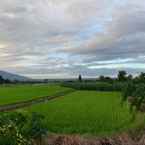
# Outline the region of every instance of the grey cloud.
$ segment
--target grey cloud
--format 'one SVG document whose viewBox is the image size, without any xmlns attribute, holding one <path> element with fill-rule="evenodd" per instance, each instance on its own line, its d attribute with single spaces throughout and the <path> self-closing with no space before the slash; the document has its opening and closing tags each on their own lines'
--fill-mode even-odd
<svg viewBox="0 0 145 145">
<path fill-rule="evenodd" d="M 120 58 L 129 57 L 133 57 L 137 55 L 141 55 L 145 53 L 144 43 L 145 35 L 145 23 L 144 16 L 145 18 L 145 13 L 142 9 L 137 11 L 134 8 L 130 9 L 124 9 L 126 10 L 119 9 L 114 12 L 118 11 L 112 19 L 112 21 L 107 23 L 105 34 L 97 34 L 94 36 L 85 41 L 77 48 L 63 49 L 63 51 L 73 53 L 75 54 L 86 55 L 90 54 L 91 56 L 96 55 L 96 58 L 101 59 L 110 59 L 115 57 L 117 58 L 122 57 Z"/>
<path fill-rule="evenodd" d="M 22 1 L 18 0 L 6 0 L 4 1 L 0 0 L 1 3 L 0 8 L 0 62 L 1 68 L 10 71 L 33 76 L 37 77 L 42 74 L 49 77 L 62 75 L 60 76 L 74 76 L 81 73 L 87 76 L 94 76 L 98 74 L 108 74 L 112 75 L 116 73 L 118 68 L 114 69 L 109 68 L 95 69 L 88 69 L 88 62 L 90 66 L 96 65 L 99 66 L 104 65 L 104 63 L 109 63 L 106 65 L 113 65 L 110 62 L 115 60 L 134 59 L 130 62 L 124 62 L 127 64 L 135 63 L 143 66 L 137 70 L 129 67 L 124 69 L 126 69 L 133 73 L 145 70 L 144 65 L 144 59 L 140 59 L 145 55 L 145 9 L 145 5 L 144 0 L 139 1 L 135 0 L 123 0 L 120 2 L 104 0 L 62 0 L 26 0 Z M 123 62 L 116 62 L 116 65 L 125 63 Z"/>
</svg>

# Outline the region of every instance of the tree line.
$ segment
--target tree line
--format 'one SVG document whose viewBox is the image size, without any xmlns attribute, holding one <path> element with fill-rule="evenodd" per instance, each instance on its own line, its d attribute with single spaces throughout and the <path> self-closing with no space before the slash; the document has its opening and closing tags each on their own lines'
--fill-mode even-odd
<svg viewBox="0 0 145 145">
<path fill-rule="evenodd" d="M 84 79 L 81 74 L 79 74 L 78 79 L 79 82 L 89 81 L 91 82 L 95 80 L 97 81 L 104 82 L 109 82 L 118 81 L 120 82 L 133 81 L 136 83 L 145 83 L 145 73 L 143 72 L 142 72 L 137 76 L 133 77 L 133 75 L 129 74 L 127 74 L 127 72 L 123 70 L 121 70 L 120 72 L 119 70 L 117 77 L 115 78 L 107 76 L 104 76 L 102 75 L 99 77 L 98 78 L 89 80 L 90 79 Z M 48 79 L 47 82 L 45 78 L 45 80 L 37 81 L 39 80 L 31 80 L 23 82 L 17 80 L 13 80 L 13 81 L 9 79 L 6 79 L 0 75 L 0 84 L 18 83 L 48 83 Z M 72 82 L 72 80 L 68 80 L 68 82 Z"/>
<path fill-rule="evenodd" d="M 133 76 L 132 74 L 128 74 L 126 71 L 122 70 L 120 72 L 119 70 L 117 77 L 115 78 L 107 76 L 102 75 L 97 78 L 96 81 L 104 82 L 108 82 L 119 81 L 119 82 L 134 81 L 136 83 L 145 83 L 145 73 L 143 72 L 142 72 L 138 75 L 134 77 Z M 85 79 L 84 80 L 81 74 L 79 74 L 78 79 L 79 82 L 87 81 Z M 95 81 L 93 80 L 87 80 L 90 81 Z"/>
<path fill-rule="evenodd" d="M 0 84 L 4 84 L 11 83 L 11 80 L 7 79 L 4 79 L 1 75 L 0 77 Z"/>
</svg>

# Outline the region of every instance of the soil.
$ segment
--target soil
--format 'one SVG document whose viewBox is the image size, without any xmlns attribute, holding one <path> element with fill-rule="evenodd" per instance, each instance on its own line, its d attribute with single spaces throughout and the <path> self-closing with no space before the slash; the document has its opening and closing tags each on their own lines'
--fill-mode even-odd
<svg viewBox="0 0 145 145">
<path fill-rule="evenodd" d="M 99 137 L 101 138 L 97 137 L 84 137 L 77 135 L 49 135 L 47 138 L 43 139 L 43 141 L 42 145 L 145 145 L 145 135 L 141 135 L 143 136 L 139 138 L 141 139 L 137 139 L 137 140 L 132 138 L 131 136 L 126 133 L 123 134 L 111 137 Z"/>
</svg>

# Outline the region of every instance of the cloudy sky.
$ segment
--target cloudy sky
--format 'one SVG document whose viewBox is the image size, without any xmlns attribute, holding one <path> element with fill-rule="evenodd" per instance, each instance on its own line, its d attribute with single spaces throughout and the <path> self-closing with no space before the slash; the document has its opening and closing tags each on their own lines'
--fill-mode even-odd
<svg viewBox="0 0 145 145">
<path fill-rule="evenodd" d="M 74 77 L 78 75 L 79 73 L 87 77 L 93 77 L 101 75 L 115 75 L 118 70 L 124 69 L 131 73 L 135 74 L 141 71 L 145 71 L 145 0 L 22 0 L 0 0 L 0 70 L 3 70 L 36 78 L 57 78 Z"/>
</svg>

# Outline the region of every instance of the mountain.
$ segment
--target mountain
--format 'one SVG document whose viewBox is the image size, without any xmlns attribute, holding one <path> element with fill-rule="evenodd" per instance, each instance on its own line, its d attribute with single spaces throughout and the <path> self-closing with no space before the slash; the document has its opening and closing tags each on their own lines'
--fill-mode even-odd
<svg viewBox="0 0 145 145">
<path fill-rule="evenodd" d="M 0 71 L 0 77 L 1 75 L 4 79 L 8 79 L 12 81 L 16 80 L 19 81 L 28 81 L 31 79 L 20 75 L 15 74 L 4 71 Z"/>
</svg>

